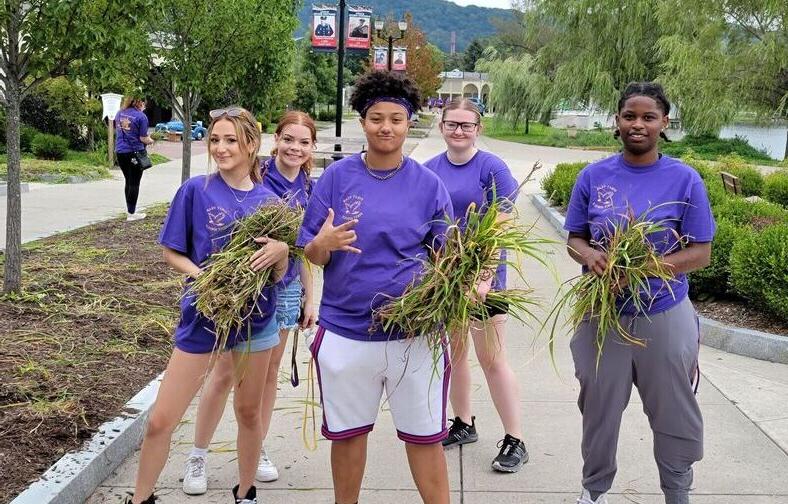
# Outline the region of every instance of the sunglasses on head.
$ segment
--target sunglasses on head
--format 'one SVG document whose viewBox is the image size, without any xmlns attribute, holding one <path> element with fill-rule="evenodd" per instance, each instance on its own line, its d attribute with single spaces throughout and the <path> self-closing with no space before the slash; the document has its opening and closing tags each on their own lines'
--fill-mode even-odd
<svg viewBox="0 0 788 504">
<path fill-rule="evenodd" d="M 210 110 L 209 115 L 211 119 L 216 119 L 225 115 L 229 117 L 237 117 L 241 116 L 244 111 L 244 109 L 237 107 L 226 108 Z"/>
</svg>

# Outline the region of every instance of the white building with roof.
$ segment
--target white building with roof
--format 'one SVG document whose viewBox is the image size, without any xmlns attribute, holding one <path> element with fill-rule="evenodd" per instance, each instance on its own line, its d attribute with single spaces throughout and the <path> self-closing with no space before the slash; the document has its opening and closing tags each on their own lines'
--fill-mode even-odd
<svg viewBox="0 0 788 504">
<path fill-rule="evenodd" d="M 492 86 L 487 73 L 473 72 L 465 72 L 457 69 L 447 72 L 441 72 L 440 76 L 443 82 L 441 87 L 438 91 L 438 97 L 444 100 L 444 101 L 462 97 L 469 98 L 473 97 L 478 98 L 486 105 L 488 104 L 490 91 Z"/>
</svg>

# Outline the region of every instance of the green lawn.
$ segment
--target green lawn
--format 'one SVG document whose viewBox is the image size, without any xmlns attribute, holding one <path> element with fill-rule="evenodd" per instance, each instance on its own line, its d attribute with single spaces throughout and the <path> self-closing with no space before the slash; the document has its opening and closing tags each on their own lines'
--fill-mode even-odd
<svg viewBox="0 0 788 504">
<path fill-rule="evenodd" d="M 580 148 L 594 150 L 617 151 L 620 147 L 620 142 L 614 138 L 609 130 L 578 130 L 575 138 L 569 137 L 566 130 L 543 125 L 535 122 L 531 122 L 528 136 L 524 132 L 525 124 L 520 122 L 515 130 L 510 123 L 494 118 L 484 117 L 483 122 L 483 134 L 496 139 L 535 145 L 570 148 Z M 773 166 L 788 166 L 788 161 L 773 160 L 741 139 L 722 139 L 710 136 L 687 136 L 681 140 L 668 143 L 662 141 L 660 149 L 666 154 L 675 157 L 680 157 L 692 154 L 695 158 L 707 160 L 717 160 L 722 156 L 736 154 L 749 163 Z"/>
<path fill-rule="evenodd" d="M 23 182 L 69 183 L 69 182 L 110 178 L 111 174 L 107 167 L 106 152 L 86 152 L 69 150 L 64 160 L 58 161 L 36 159 L 31 153 L 22 153 L 21 179 Z M 0 179 L 7 179 L 7 157 L 4 153 L 0 158 Z M 149 155 L 154 164 L 159 164 L 170 160 L 164 156 L 153 153 Z"/>
</svg>

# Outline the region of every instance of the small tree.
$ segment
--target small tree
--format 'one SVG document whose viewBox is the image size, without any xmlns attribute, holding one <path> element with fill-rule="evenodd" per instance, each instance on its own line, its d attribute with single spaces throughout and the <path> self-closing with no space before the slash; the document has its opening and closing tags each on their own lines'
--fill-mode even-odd
<svg viewBox="0 0 788 504">
<path fill-rule="evenodd" d="M 473 72 L 475 70 L 477 61 L 482 57 L 484 51 L 484 47 L 478 39 L 473 39 L 471 43 L 466 48 L 463 55 L 463 71 Z"/>
<path fill-rule="evenodd" d="M 136 23 L 139 15 L 149 10 L 152 0 L 129 0 L 123 3 L 111 0 L 38 0 L 34 2 L 23 2 L 19 0 L 6 0 L 0 4 L 0 64 L 2 87 L 0 91 L 0 101 L 6 112 L 6 135 L 8 159 L 8 182 L 6 245 L 3 288 L 5 292 L 19 291 L 21 287 L 21 214 L 20 159 L 20 108 L 22 100 L 47 79 L 63 75 L 82 67 L 91 66 L 95 75 L 110 73 L 113 58 L 125 58 L 140 36 Z"/>
</svg>

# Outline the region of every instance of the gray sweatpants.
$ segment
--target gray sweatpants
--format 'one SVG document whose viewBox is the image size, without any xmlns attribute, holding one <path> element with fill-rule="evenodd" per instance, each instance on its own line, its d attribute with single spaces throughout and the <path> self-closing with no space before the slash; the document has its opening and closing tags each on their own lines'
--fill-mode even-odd
<svg viewBox="0 0 788 504">
<path fill-rule="evenodd" d="M 582 452 L 583 460 L 583 487 L 592 492 L 604 493 L 610 489 L 616 472 L 616 452 L 622 414 L 628 404 L 633 384 L 637 387 L 653 432 L 654 454 L 659 471 L 661 487 L 668 503 L 685 502 L 693 480 L 692 464 L 703 457 L 703 421 L 693 385 L 697 372 L 699 345 L 699 331 L 697 317 L 690 300 L 686 298 L 677 305 L 664 312 L 646 317 L 624 317 L 622 323 L 635 337 L 646 340 L 646 347 L 623 344 L 617 334 L 608 335 L 597 370 L 595 341 L 596 323 L 581 323 L 570 344 L 580 388 L 578 404 L 583 420 Z"/>
</svg>

